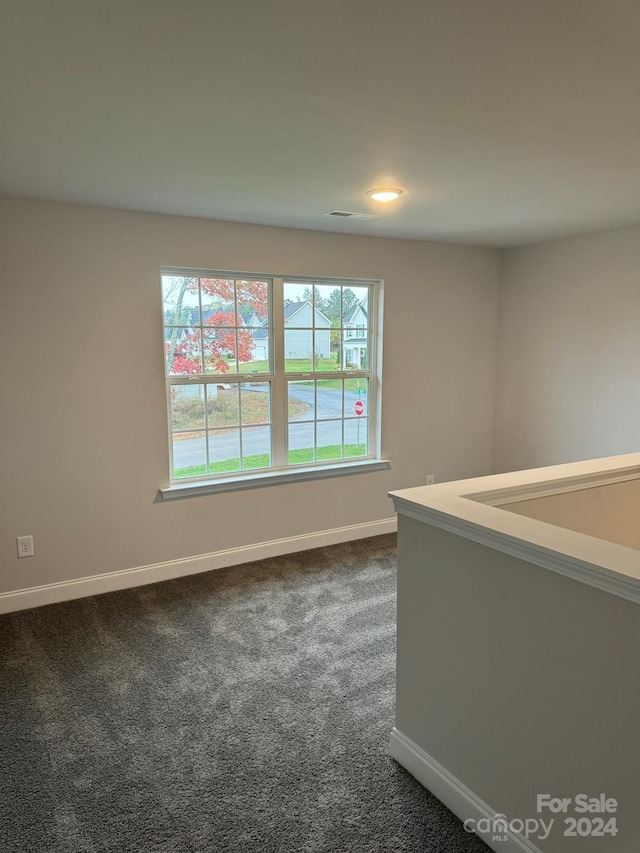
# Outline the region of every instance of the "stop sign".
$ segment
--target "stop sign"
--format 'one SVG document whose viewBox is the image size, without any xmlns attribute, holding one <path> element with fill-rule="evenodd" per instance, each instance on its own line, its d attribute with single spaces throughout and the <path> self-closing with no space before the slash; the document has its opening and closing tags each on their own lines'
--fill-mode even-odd
<svg viewBox="0 0 640 853">
<path fill-rule="evenodd" d="M 364 405 L 362 401 L 359 400 L 354 403 L 354 411 L 357 416 L 362 416 L 364 411 Z"/>
</svg>

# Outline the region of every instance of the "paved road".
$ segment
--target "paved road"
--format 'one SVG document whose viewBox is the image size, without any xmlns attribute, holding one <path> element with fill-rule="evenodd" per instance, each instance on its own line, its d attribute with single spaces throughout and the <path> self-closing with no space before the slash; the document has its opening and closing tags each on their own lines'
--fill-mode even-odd
<svg viewBox="0 0 640 853">
<path fill-rule="evenodd" d="M 328 420 L 324 424 L 322 419 L 342 418 L 342 393 L 340 389 L 330 389 L 319 387 L 317 391 L 318 421 L 318 444 L 322 446 L 340 444 L 342 440 L 342 422 Z M 292 420 L 289 437 L 289 449 L 303 449 L 313 446 L 313 423 L 308 420 L 314 416 L 313 385 L 290 385 L 290 396 L 307 404 L 310 409 Z M 205 463 L 205 438 L 183 440 L 174 442 L 174 465 L 176 469 Z M 240 454 L 238 433 L 231 431 L 225 431 L 209 438 L 209 457 L 212 462 L 238 458 Z M 353 419 L 346 420 L 344 426 L 345 443 L 350 444 L 364 442 L 366 438 L 366 420 L 354 417 L 353 404 L 359 397 L 351 391 L 346 391 L 345 396 L 345 414 L 353 414 Z M 270 449 L 269 427 L 258 426 L 243 429 L 243 452 L 244 456 L 268 453 Z M 268 389 L 262 386 L 251 389 L 255 393 L 265 393 Z M 367 415 L 366 394 L 362 398 Z"/>
</svg>

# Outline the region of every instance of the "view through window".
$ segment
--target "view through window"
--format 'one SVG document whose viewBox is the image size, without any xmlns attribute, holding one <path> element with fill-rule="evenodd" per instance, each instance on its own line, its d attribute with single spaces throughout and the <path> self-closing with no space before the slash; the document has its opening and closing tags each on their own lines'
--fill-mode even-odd
<svg viewBox="0 0 640 853">
<path fill-rule="evenodd" d="M 311 281 L 210 272 L 194 274 L 178 270 L 162 270 L 165 357 L 171 439 L 171 480 L 220 478 L 309 466 L 334 466 L 375 457 L 377 444 L 374 418 L 377 383 L 375 368 L 375 283 L 316 279 Z"/>
</svg>

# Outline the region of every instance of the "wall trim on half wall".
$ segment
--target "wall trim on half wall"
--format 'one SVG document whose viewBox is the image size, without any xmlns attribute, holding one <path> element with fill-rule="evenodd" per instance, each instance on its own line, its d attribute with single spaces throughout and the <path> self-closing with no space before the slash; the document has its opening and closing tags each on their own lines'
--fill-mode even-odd
<svg viewBox="0 0 640 853">
<path fill-rule="evenodd" d="M 445 768 L 395 727 L 390 735 L 390 754 L 397 761 L 462 821 L 485 819 L 491 821 L 500 815 Z M 493 840 L 491 833 L 478 835 L 490 849 L 500 853 L 543 853 L 540 849 L 527 839 L 513 832 L 500 833 L 500 840 Z"/>
<path fill-rule="evenodd" d="M 288 554 L 394 532 L 397 530 L 397 517 L 385 519 L 305 534 L 219 551 L 178 560 L 169 561 L 55 583 L 11 591 L 0 594 L 0 614 L 144 585 Z"/>
</svg>

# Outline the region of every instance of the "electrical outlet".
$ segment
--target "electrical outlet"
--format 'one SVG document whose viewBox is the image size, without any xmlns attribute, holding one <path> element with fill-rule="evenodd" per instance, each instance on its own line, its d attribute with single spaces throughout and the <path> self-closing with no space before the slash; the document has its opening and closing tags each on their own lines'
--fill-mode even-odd
<svg viewBox="0 0 640 853">
<path fill-rule="evenodd" d="M 433 474 L 427 474 L 426 479 L 426 484 L 429 485 L 433 485 L 435 482 L 435 475 Z"/>
<path fill-rule="evenodd" d="M 17 552 L 19 558 L 34 556 L 34 549 L 33 536 L 31 535 L 25 536 L 17 537 Z"/>
</svg>

